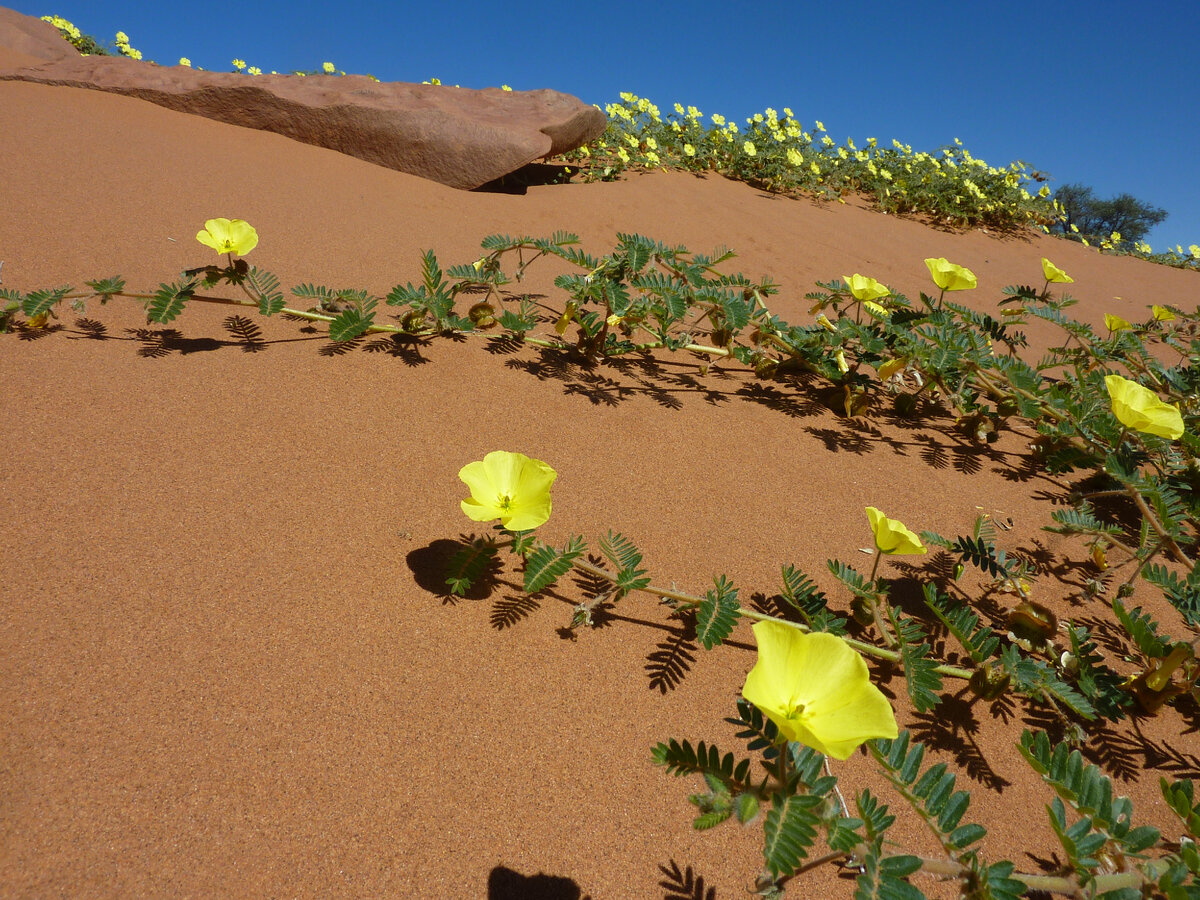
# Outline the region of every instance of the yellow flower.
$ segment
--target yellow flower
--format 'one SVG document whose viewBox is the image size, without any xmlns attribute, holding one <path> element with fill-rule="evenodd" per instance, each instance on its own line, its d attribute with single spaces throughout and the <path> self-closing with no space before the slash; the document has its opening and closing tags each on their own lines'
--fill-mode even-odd
<svg viewBox="0 0 1200 900">
<path fill-rule="evenodd" d="M 606 323 L 609 327 L 614 328 L 620 325 L 624 318 L 616 314 L 610 314 L 606 319 Z"/>
<path fill-rule="evenodd" d="M 793 166 L 800 166 L 803 162 L 803 158 L 799 151 L 794 148 L 787 148 L 786 157 L 789 164 Z"/>
<path fill-rule="evenodd" d="M 1135 382 L 1117 375 L 1108 375 L 1105 379 L 1113 413 L 1122 424 L 1135 430 L 1173 440 L 1182 436 L 1184 429 L 1181 413 L 1176 405 L 1165 403 L 1152 391 Z"/>
<path fill-rule="evenodd" d="M 261 68 L 254 66 L 252 66 L 247 69 L 248 74 L 254 76 L 263 74 Z"/>
<path fill-rule="evenodd" d="M 843 281 L 847 284 L 852 295 L 860 301 L 873 301 L 890 295 L 890 289 L 873 278 L 856 274 L 849 276 L 842 275 Z"/>
<path fill-rule="evenodd" d="M 1130 322 L 1116 315 L 1105 313 L 1104 318 L 1105 325 L 1108 331 L 1112 333 L 1123 330 L 1131 330 L 1132 326 Z"/>
<path fill-rule="evenodd" d="M 1063 270 L 1058 268 L 1046 258 L 1042 258 L 1042 267 L 1047 282 L 1056 283 L 1073 283 L 1073 278 L 1069 277 Z"/>
<path fill-rule="evenodd" d="M 1200 245 L 1192 244 L 1194 245 L 1189 245 L 1189 252 L 1193 258 L 1200 259 Z"/>
<path fill-rule="evenodd" d="M 240 59 L 232 59 L 232 64 L 236 69 L 240 71 L 245 69 L 246 65 L 245 61 Z"/>
<path fill-rule="evenodd" d="M 483 460 L 469 463 L 460 470 L 459 477 L 471 490 L 471 496 L 460 503 L 463 512 L 474 521 L 484 522 L 499 518 L 502 527 L 514 531 L 525 531 L 535 529 L 547 521 L 551 513 L 550 489 L 557 476 L 555 470 L 542 461 L 530 458 L 523 454 L 504 451 L 494 451 L 487 454 Z"/>
<path fill-rule="evenodd" d="M 243 256 L 252 250 L 258 243 L 257 231 L 246 222 L 240 219 L 215 218 L 206 221 L 204 230 L 197 233 L 196 239 L 203 244 L 213 248 L 219 253 L 236 253 Z"/>
<path fill-rule="evenodd" d="M 689 143 L 685 143 L 682 148 L 685 155 L 689 157 L 694 157 L 696 152 L 694 146 Z"/>
<path fill-rule="evenodd" d="M 869 312 L 883 319 L 890 319 L 890 312 L 884 306 L 869 300 L 865 300 L 863 305 Z"/>
<path fill-rule="evenodd" d="M 505 84 L 501 86 L 501 90 L 507 92 L 512 92 L 513 88 L 510 86 L 506 84 Z"/>
<path fill-rule="evenodd" d="M 1176 315 L 1170 309 L 1157 305 L 1152 305 L 1152 311 L 1154 320 L 1163 322 L 1176 320 Z"/>
<path fill-rule="evenodd" d="M 849 372 L 849 367 L 843 350 L 840 349 L 835 352 L 835 360 L 839 370 L 843 374 Z"/>
<path fill-rule="evenodd" d="M 127 35 L 122 31 L 118 31 L 115 36 L 115 40 L 118 45 L 129 45 L 129 39 Z"/>
<path fill-rule="evenodd" d="M 918 536 L 912 532 L 900 521 L 887 518 L 881 511 L 873 507 L 867 507 L 866 509 L 874 535 L 876 547 L 884 554 L 893 555 L 924 555 L 928 550 L 922 545 Z"/>
<path fill-rule="evenodd" d="M 789 742 L 798 742 L 839 760 L 847 759 L 866 739 L 898 737 L 898 728 L 892 708 L 884 695 L 870 680 L 866 662 L 840 637 L 827 633 L 805 633 L 782 622 L 760 621 L 752 626 L 758 647 L 758 659 L 746 678 L 742 696 L 762 711 Z"/>
<path fill-rule="evenodd" d="M 335 65 L 331 62 L 327 61 L 322 63 L 322 69 L 325 74 L 333 74 L 335 71 Z"/>
<path fill-rule="evenodd" d="M 816 321 L 826 330 L 830 332 L 836 332 L 837 329 L 824 313 L 822 313 L 816 316 Z"/>
<path fill-rule="evenodd" d="M 936 285 L 941 289 L 951 291 L 973 289 L 977 286 L 976 276 L 968 269 L 949 262 L 946 258 L 929 258 L 924 260 Z"/>
<path fill-rule="evenodd" d="M 749 156 L 756 156 L 756 149 L 754 144 L 750 141 L 745 141 L 743 147 L 745 153 Z"/>
<path fill-rule="evenodd" d="M 878 367 L 878 374 L 881 380 L 886 381 L 902 370 L 907 366 L 907 359 L 903 357 L 897 357 L 883 364 Z"/>
<path fill-rule="evenodd" d="M 179 65 L 186 67 L 191 67 L 192 64 L 189 58 L 181 57 L 179 61 Z"/>
</svg>

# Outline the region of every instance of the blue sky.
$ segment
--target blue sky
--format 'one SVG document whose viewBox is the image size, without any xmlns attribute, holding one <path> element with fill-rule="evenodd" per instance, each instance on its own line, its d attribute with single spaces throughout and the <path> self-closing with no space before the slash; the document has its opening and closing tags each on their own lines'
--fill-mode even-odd
<svg viewBox="0 0 1200 900">
<path fill-rule="evenodd" d="M 421 81 L 434 77 L 467 87 L 555 88 L 602 106 L 629 90 L 667 109 L 676 101 L 739 121 L 764 108 L 789 106 L 805 126 L 821 119 L 834 140 L 895 139 L 930 151 L 958 137 L 972 154 L 996 166 L 1019 159 L 1052 176 L 1051 187 L 1072 181 L 1091 185 L 1102 198 L 1125 192 L 1168 211 L 1170 217 L 1147 236 L 1154 250 L 1200 242 L 1200 98 L 1200 61 L 1195 34 L 1195 0 L 1132 3 L 1127 0 L 972 2 L 752 2 L 611 0 L 587 5 L 552 2 L 369 2 L 306 0 L 227 3 L 117 0 L 7 1 L 29 15 L 59 14 L 104 42 L 123 29 L 146 58 L 173 65 L 183 55 L 205 69 L 229 71 L 234 57 L 266 70 L 314 69 L 327 60 L 349 73 L 370 73 L 385 81 Z"/>
</svg>

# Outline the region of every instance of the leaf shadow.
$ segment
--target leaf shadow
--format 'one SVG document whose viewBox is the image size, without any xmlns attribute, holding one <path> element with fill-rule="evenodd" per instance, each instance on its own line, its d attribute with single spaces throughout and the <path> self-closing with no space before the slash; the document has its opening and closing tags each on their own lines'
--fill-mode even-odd
<svg viewBox="0 0 1200 900">
<path fill-rule="evenodd" d="M 955 694 L 943 693 L 935 710 L 914 713 L 915 723 L 908 725 L 914 736 L 930 748 L 952 754 L 956 765 L 970 778 L 988 789 L 1001 792 L 1012 783 L 996 772 L 986 758 L 977 739 L 980 723 L 974 712 L 975 698 L 967 698 L 968 688 Z"/>
<path fill-rule="evenodd" d="M 645 669 L 649 677 L 649 689 L 665 694 L 679 686 L 695 662 L 698 646 L 696 642 L 696 618 L 692 609 L 677 613 L 679 625 L 672 628 L 668 636 L 658 643 L 655 650 L 648 655 Z"/>
<path fill-rule="evenodd" d="M 665 878 L 658 883 L 665 891 L 662 900 L 716 900 L 717 896 L 716 889 L 706 885 L 703 876 L 696 875 L 690 865 L 683 870 L 675 860 L 671 858 L 666 865 L 659 865 L 659 870 Z"/>
</svg>

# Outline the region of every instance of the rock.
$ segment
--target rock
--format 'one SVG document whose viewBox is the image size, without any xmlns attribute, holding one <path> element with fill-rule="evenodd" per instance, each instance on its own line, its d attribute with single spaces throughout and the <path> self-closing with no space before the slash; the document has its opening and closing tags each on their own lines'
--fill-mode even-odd
<svg viewBox="0 0 1200 900">
<path fill-rule="evenodd" d="M 34 17 L 23 15 L 11 9 L 0 7 L 0 51 L 9 51 L 0 55 L 0 66 L 10 66 L 10 58 L 17 65 L 33 65 L 39 60 L 57 60 L 80 56 L 74 47 L 63 39 L 57 28 Z"/>
<path fill-rule="evenodd" d="M 105 91 L 135 97 L 175 110 L 236 125 L 268 131 L 462 189 L 477 188 L 538 159 L 561 154 L 601 136 L 606 126 L 605 114 L 574 97 L 552 90 L 506 91 L 496 88 L 477 90 L 435 85 L 378 82 L 364 76 L 253 75 L 207 72 L 179 66 L 167 67 L 121 57 L 81 56 L 47 23 L 0 8 L 0 46 L 46 62 L 0 69 L 0 79 Z"/>
</svg>

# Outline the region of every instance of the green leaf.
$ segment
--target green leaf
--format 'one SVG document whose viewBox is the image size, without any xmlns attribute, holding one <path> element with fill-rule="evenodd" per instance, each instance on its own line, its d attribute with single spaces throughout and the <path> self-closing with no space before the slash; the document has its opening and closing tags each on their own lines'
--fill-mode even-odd
<svg viewBox="0 0 1200 900">
<path fill-rule="evenodd" d="M 64 286 L 60 288 L 34 291 L 24 297 L 21 304 L 21 310 L 24 315 L 31 318 L 49 311 L 71 291 L 71 286 Z"/>
<path fill-rule="evenodd" d="M 164 324 L 171 321 L 181 314 L 187 303 L 194 294 L 197 283 L 193 280 L 186 282 L 182 281 L 171 284 L 162 283 L 149 302 L 147 312 L 148 320 L 155 323 Z"/>
<path fill-rule="evenodd" d="M 931 648 L 924 632 L 916 621 L 901 615 L 894 606 L 888 606 L 888 615 L 894 629 L 900 640 L 898 648 L 904 668 L 908 693 L 916 709 L 924 712 L 938 705 L 943 684 L 941 676 L 936 670 L 937 661 L 929 658 Z"/>
<path fill-rule="evenodd" d="M 113 296 L 123 292 L 125 285 L 125 280 L 120 276 L 113 276 L 113 277 L 92 281 L 85 282 L 95 293 L 101 297 L 101 302 L 105 303 Z"/>
<path fill-rule="evenodd" d="M 292 288 L 291 293 L 300 300 L 308 300 L 318 306 L 324 306 L 324 304 L 334 298 L 334 292 L 324 286 L 320 286 L 307 283 L 303 283 Z"/>
<path fill-rule="evenodd" d="M 1085 696 L 1058 676 L 1054 669 L 1041 660 L 1023 656 L 1016 646 L 1010 645 L 1000 652 L 1000 664 L 1011 675 L 1013 687 L 1020 692 L 1041 701 L 1051 699 L 1067 707 L 1084 719 L 1095 719 L 1097 714 L 1094 706 Z"/>
<path fill-rule="evenodd" d="M 781 598 L 798 612 L 812 631 L 826 631 L 836 634 L 845 634 L 846 619 L 835 615 L 827 609 L 827 597 L 808 576 L 793 565 L 782 566 L 783 589 L 782 587 Z"/>
<path fill-rule="evenodd" d="M 428 294 L 433 295 L 441 293 L 443 288 L 442 272 L 439 266 L 434 252 L 430 250 L 423 253 L 422 266 L 422 271 L 424 286 Z"/>
<path fill-rule="evenodd" d="M 807 854 L 807 850 L 813 845 L 819 820 L 816 810 L 823 801 L 820 797 L 809 795 L 787 795 L 775 794 L 764 824 L 764 860 L 766 868 L 777 877 L 791 874 Z"/>
<path fill-rule="evenodd" d="M 1146 659 L 1160 658 L 1166 655 L 1172 642 L 1169 637 L 1158 633 L 1158 624 L 1139 607 L 1128 611 L 1119 598 L 1113 598 L 1112 608 L 1119 622 L 1132 639 Z"/>
<path fill-rule="evenodd" d="M 1200 562 L 1197 562 L 1185 578 L 1180 578 L 1173 572 L 1158 564 L 1150 564 L 1142 571 L 1145 579 L 1161 588 L 1166 598 L 1183 616 L 1188 625 L 1200 627 Z"/>
<path fill-rule="evenodd" d="M 963 849 L 983 838 L 987 833 L 985 828 L 977 824 L 971 823 L 959 827 L 953 830 L 948 837 L 948 843 L 955 849 Z"/>
<path fill-rule="evenodd" d="M 456 551 L 449 561 L 448 573 L 446 583 L 455 595 L 464 595 L 486 570 L 490 562 L 495 556 L 498 549 L 495 544 L 487 540 L 475 540 Z"/>
<path fill-rule="evenodd" d="M 354 340 L 366 332 L 374 323 L 374 308 L 376 304 L 375 298 L 370 298 L 367 302 L 362 304 L 361 308 L 357 306 L 345 310 L 338 314 L 329 324 L 329 334 L 331 339 L 338 342 Z"/>
<path fill-rule="evenodd" d="M 982 538 L 977 539 L 960 536 L 949 549 L 960 554 L 961 561 L 971 563 L 994 577 L 1011 577 L 1013 573 L 1012 563 L 1007 559 L 1004 551 L 996 549 L 994 545 Z"/>
<path fill-rule="evenodd" d="M 861 597 L 874 599 L 878 596 L 873 582 L 866 582 L 861 574 L 851 567 L 838 560 L 828 560 L 827 565 L 831 572 L 855 595 Z"/>
<path fill-rule="evenodd" d="M 695 830 L 707 830 L 729 819 L 733 812 L 731 807 L 716 809 L 700 815 L 693 820 L 693 826 Z"/>
<path fill-rule="evenodd" d="M 1163 798 L 1171 809 L 1180 819 L 1186 829 L 1189 836 L 1194 840 L 1200 839 L 1200 803 L 1193 804 L 1195 794 L 1193 782 L 1189 780 L 1174 782 L 1168 782 L 1166 778 L 1160 777 L 1160 788 Z"/>
<path fill-rule="evenodd" d="M 534 594 L 551 586 L 564 574 L 572 568 L 574 560 L 581 556 L 586 548 L 583 537 L 571 537 L 561 552 L 547 545 L 540 546 L 526 557 L 524 580 L 524 588 L 527 593 Z"/>
<path fill-rule="evenodd" d="M 696 631 L 698 640 L 707 649 L 711 649 L 724 641 L 732 631 L 739 615 L 738 610 L 737 589 L 722 575 L 715 578 L 715 590 L 708 591 L 697 609 L 697 618 Z"/>
<path fill-rule="evenodd" d="M 279 289 L 278 279 L 272 273 L 255 267 L 251 267 L 244 283 L 251 294 L 258 302 L 260 314 L 264 316 L 271 316 L 278 313 L 284 309 L 286 304 L 282 293 Z"/>
<path fill-rule="evenodd" d="M 756 796 L 748 792 L 739 796 L 735 803 L 736 814 L 739 822 L 742 824 L 746 824 L 750 822 L 758 815 L 759 809 L 759 802 Z"/>
<path fill-rule="evenodd" d="M 981 664 L 993 656 L 1000 644 L 1000 638 L 992 633 L 992 628 L 985 626 L 981 627 L 979 618 L 966 603 L 955 606 L 948 597 L 940 594 L 935 584 L 927 582 L 922 586 L 926 604 L 964 648 L 974 663 Z"/>
</svg>

